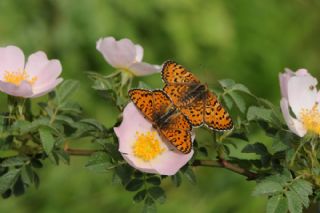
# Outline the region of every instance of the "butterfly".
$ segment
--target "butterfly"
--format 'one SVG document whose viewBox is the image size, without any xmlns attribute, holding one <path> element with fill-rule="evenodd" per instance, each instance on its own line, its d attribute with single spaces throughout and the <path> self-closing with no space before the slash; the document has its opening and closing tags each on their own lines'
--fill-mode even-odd
<svg viewBox="0 0 320 213">
<path fill-rule="evenodd" d="M 168 96 L 161 90 L 156 90 L 152 91 L 143 89 L 133 89 L 128 92 L 130 98 L 135 105 L 144 116 L 148 120 L 152 123 L 154 128 L 158 131 L 161 136 L 168 141 L 177 148 L 180 152 L 187 154 L 191 151 L 192 147 L 192 143 L 191 134 L 192 126 L 186 118 L 172 103 Z"/>
<path fill-rule="evenodd" d="M 163 91 L 167 94 L 174 104 L 187 118 L 194 127 L 200 126 L 204 124 L 211 129 L 223 131 L 224 130 L 231 130 L 233 127 L 233 123 L 231 118 L 227 111 L 223 107 L 219 102 L 216 95 L 209 91 L 207 84 L 202 84 L 193 74 L 180 65 L 173 61 L 166 61 L 163 66 L 162 71 L 162 78 L 165 84 Z"/>
</svg>

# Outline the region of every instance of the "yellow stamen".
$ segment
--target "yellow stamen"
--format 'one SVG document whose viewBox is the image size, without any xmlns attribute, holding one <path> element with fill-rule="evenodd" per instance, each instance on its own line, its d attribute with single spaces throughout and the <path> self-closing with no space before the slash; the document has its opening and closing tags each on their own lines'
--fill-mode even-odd
<svg viewBox="0 0 320 213">
<path fill-rule="evenodd" d="M 318 105 L 317 102 L 311 110 L 307 109 L 302 109 L 301 113 L 300 114 L 301 116 L 301 120 L 305 128 L 309 131 L 317 134 L 320 135 L 320 112 L 318 109 Z"/>
<path fill-rule="evenodd" d="M 38 77 L 34 77 L 30 78 L 30 77 L 26 72 L 25 70 L 21 71 L 15 71 L 9 72 L 11 71 L 5 71 L 4 79 L 5 81 L 16 85 L 20 85 L 22 81 L 26 81 L 33 85 L 36 82 L 37 78 Z"/>
<path fill-rule="evenodd" d="M 136 141 L 133 146 L 133 154 L 137 157 L 147 162 L 153 159 L 159 155 L 164 152 L 165 149 L 160 146 L 160 143 L 156 136 L 157 133 L 154 131 L 152 132 L 141 133 L 137 132 L 136 135 Z"/>
</svg>

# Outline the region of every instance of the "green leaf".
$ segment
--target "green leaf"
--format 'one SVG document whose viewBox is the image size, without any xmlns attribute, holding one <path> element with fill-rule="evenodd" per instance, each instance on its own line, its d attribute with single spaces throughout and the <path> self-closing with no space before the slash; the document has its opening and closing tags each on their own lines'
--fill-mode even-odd
<svg viewBox="0 0 320 213">
<path fill-rule="evenodd" d="M 17 156 L 19 153 L 18 151 L 14 150 L 0 150 L 0 158 L 5 158 Z"/>
<path fill-rule="evenodd" d="M 296 192 L 292 191 L 286 191 L 285 194 L 287 198 L 288 202 L 288 208 L 290 212 L 291 213 L 302 213 L 302 209 L 303 209 L 301 200 L 300 200 L 299 196 Z"/>
<path fill-rule="evenodd" d="M 64 103 L 71 94 L 75 91 L 77 91 L 80 85 L 78 81 L 72 80 L 66 80 L 57 88 L 56 92 L 56 96 L 59 104 L 60 104 Z"/>
<path fill-rule="evenodd" d="M 247 118 L 249 121 L 256 120 L 263 120 L 267 122 L 272 123 L 272 110 L 260 107 L 254 106 L 250 106 L 247 113 Z"/>
<path fill-rule="evenodd" d="M 165 193 L 163 189 L 159 187 L 152 187 L 148 189 L 148 192 L 153 199 L 161 204 L 165 203 L 166 197 Z"/>
<path fill-rule="evenodd" d="M 15 170 L 11 170 L 5 174 L 0 177 L 0 194 L 4 193 L 5 192 L 15 183 L 17 179 L 20 174 L 20 170 L 18 169 L 13 169 Z"/>
<path fill-rule="evenodd" d="M 280 195 L 273 196 L 268 200 L 266 210 L 267 213 L 287 213 L 288 209 L 288 205 L 287 200 L 282 194 L 278 194 Z"/>
<path fill-rule="evenodd" d="M 136 191 L 138 190 L 143 186 L 144 182 L 143 180 L 139 179 L 133 179 L 126 185 L 125 189 L 126 187 L 126 190 L 131 191 Z"/>
<path fill-rule="evenodd" d="M 153 176 L 154 177 L 150 177 L 146 179 L 147 183 L 149 183 L 155 185 L 160 185 L 161 183 L 161 179 L 159 177 Z"/>
<path fill-rule="evenodd" d="M 28 157 L 18 156 L 16 157 L 14 157 L 6 159 L 0 164 L 3 167 L 18 166 L 24 165 L 29 159 Z"/>
<path fill-rule="evenodd" d="M 246 105 L 244 99 L 243 100 L 242 96 L 235 92 L 231 92 L 227 93 L 229 94 L 239 110 L 240 110 L 240 112 L 244 113 L 246 110 Z"/>
<path fill-rule="evenodd" d="M 235 81 L 231 79 L 223 79 L 218 81 L 221 86 L 226 89 L 227 89 L 235 85 Z"/>
<path fill-rule="evenodd" d="M 312 188 L 312 184 L 309 182 L 301 179 L 297 179 L 299 180 L 296 180 L 289 186 L 290 190 L 294 191 L 299 197 L 301 201 L 306 208 L 308 207 L 310 203 L 309 196 L 313 193 Z"/>
<path fill-rule="evenodd" d="M 144 200 L 146 196 L 147 190 L 143 189 L 145 190 L 142 190 L 136 193 L 134 197 L 133 198 L 134 202 L 138 203 Z"/>
<path fill-rule="evenodd" d="M 237 83 L 238 84 L 236 84 L 232 86 L 232 90 L 239 91 L 243 92 L 247 94 L 252 95 L 252 93 L 250 91 L 245 85 Z"/>
<path fill-rule="evenodd" d="M 243 153 L 255 153 L 259 155 L 264 155 L 269 154 L 269 153 L 266 147 L 263 143 L 257 142 L 258 143 L 250 144 L 246 145 L 242 150 Z"/>
<path fill-rule="evenodd" d="M 258 195 L 271 195 L 276 193 L 281 192 L 283 191 L 283 187 L 278 182 L 268 181 L 263 181 L 259 183 L 258 183 L 255 188 L 253 192 L 253 195 L 257 196 Z"/>
<path fill-rule="evenodd" d="M 96 152 L 90 156 L 88 161 L 86 165 L 86 169 L 87 168 L 90 170 L 98 173 L 105 172 L 112 166 L 110 157 L 105 153 L 103 152 Z"/>
<path fill-rule="evenodd" d="M 187 179 L 193 184 L 196 184 L 196 177 L 193 171 L 190 167 L 183 167 L 182 172 Z"/>
<path fill-rule="evenodd" d="M 24 184 L 22 180 L 21 175 L 19 175 L 16 181 L 13 185 L 12 189 L 13 193 L 15 196 L 19 196 L 23 194 L 24 194 L 25 190 Z"/>
<path fill-rule="evenodd" d="M 121 180 L 122 185 L 127 185 L 130 180 L 131 175 L 132 175 L 134 170 L 133 169 L 133 168 L 127 165 L 120 165 L 115 168 L 116 174 Z M 114 179 L 116 179 L 115 177 Z"/>
<path fill-rule="evenodd" d="M 50 129 L 45 127 L 41 127 L 40 129 L 39 127 L 39 132 L 41 141 L 44 149 L 47 154 L 51 153 L 55 143 L 55 141 L 54 137 L 53 137 Z"/>
<path fill-rule="evenodd" d="M 155 203 L 151 197 L 147 197 L 145 200 L 144 206 L 142 210 L 142 213 L 155 213 L 157 212 Z"/>
<path fill-rule="evenodd" d="M 175 175 L 171 176 L 171 179 L 173 183 L 176 187 L 179 187 L 181 185 L 182 179 L 180 173 L 181 172 L 177 172 Z"/>
<path fill-rule="evenodd" d="M 231 97 L 227 94 L 225 95 L 223 95 L 222 98 L 223 102 L 224 102 L 228 109 L 232 109 L 233 105 L 233 102 Z"/>
<path fill-rule="evenodd" d="M 79 122 L 86 123 L 93 126 L 98 129 L 98 130 L 103 131 L 104 129 L 102 125 L 103 124 L 100 124 L 97 120 L 93 119 L 83 119 Z"/>
</svg>

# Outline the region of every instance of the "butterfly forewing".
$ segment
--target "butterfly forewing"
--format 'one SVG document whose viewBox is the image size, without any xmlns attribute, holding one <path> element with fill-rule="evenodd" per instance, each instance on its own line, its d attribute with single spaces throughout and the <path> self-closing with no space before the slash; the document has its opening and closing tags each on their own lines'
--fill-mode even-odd
<svg viewBox="0 0 320 213">
<path fill-rule="evenodd" d="M 167 61 L 163 64 L 162 73 L 162 77 L 163 81 L 167 84 L 181 84 L 185 83 L 189 84 L 194 83 L 200 83 L 200 81 L 190 72 L 185 69 L 185 68 L 173 61 Z"/>
<path fill-rule="evenodd" d="M 153 104 L 153 96 L 152 92 L 148 90 L 138 89 L 133 89 L 128 91 L 129 96 L 132 101 L 136 106 L 143 114 L 145 118 L 146 118 L 150 121 L 153 122 L 154 109 Z"/>
</svg>

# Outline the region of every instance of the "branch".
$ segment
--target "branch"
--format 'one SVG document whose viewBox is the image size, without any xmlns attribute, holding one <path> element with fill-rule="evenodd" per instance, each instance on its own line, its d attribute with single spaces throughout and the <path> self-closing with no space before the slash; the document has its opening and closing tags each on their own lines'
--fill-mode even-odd
<svg viewBox="0 0 320 213">
<path fill-rule="evenodd" d="M 257 179 L 258 175 L 258 174 L 251 172 L 243 168 L 242 168 L 235 164 L 233 164 L 224 159 L 220 158 L 217 158 L 219 159 L 215 161 L 213 160 L 195 160 L 192 165 L 193 166 L 198 166 L 213 167 L 224 168 L 236 173 L 244 176 L 247 177 L 247 180 L 253 180 Z"/>
</svg>

